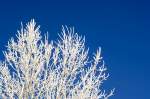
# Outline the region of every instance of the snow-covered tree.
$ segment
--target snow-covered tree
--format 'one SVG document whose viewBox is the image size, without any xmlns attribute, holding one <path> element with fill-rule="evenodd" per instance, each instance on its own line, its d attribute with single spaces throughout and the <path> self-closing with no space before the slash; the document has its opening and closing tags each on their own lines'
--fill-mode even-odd
<svg viewBox="0 0 150 99">
<path fill-rule="evenodd" d="M 3 99 L 62 99 L 107 99 L 114 94 L 112 89 L 109 94 L 102 90 L 101 86 L 104 80 L 107 80 L 108 76 L 105 72 L 106 68 L 102 59 L 101 55 L 101 51 L 100 47 L 94 55 L 92 59 L 88 57 L 88 49 L 85 48 L 85 38 L 80 36 L 76 32 L 75 34 L 74 28 L 62 27 L 62 32 L 59 36 L 59 40 L 55 42 L 48 40 L 48 35 L 46 35 L 42 39 L 39 28 L 33 20 L 26 25 L 25 29 L 22 24 L 21 30 L 18 33 L 16 39 L 11 38 L 7 46 L 7 50 L 3 52 L 6 59 L 0 62 L 0 97 Z"/>
</svg>

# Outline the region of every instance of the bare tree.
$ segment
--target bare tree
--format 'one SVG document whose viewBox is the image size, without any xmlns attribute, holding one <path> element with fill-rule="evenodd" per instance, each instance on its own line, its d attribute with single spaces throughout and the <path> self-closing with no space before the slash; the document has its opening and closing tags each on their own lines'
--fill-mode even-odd
<svg viewBox="0 0 150 99">
<path fill-rule="evenodd" d="M 17 35 L 17 40 L 12 39 L 8 43 L 6 52 L 4 51 L 5 60 L 0 62 L 0 90 L 1 98 L 6 99 L 6 98 L 13 99 L 54 99 L 107 99 L 114 94 L 112 89 L 110 93 L 105 93 L 101 88 L 101 84 L 108 78 L 108 74 L 105 73 L 106 69 L 104 65 L 104 61 L 102 60 L 101 53 L 101 49 L 99 48 L 96 53 L 91 60 L 88 56 L 88 49 L 85 48 L 85 38 L 80 36 L 74 32 L 74 28 L 63 27 L 62 32 L 59 36 L 59 40 L 55 42 L 48 42 L 48 35 L 45 35 L 45 37 L 43 40 L 40 34 L 39 28 L 33 20 L 26 25 L 25 29 L 23 26 Z"/>
</svg>

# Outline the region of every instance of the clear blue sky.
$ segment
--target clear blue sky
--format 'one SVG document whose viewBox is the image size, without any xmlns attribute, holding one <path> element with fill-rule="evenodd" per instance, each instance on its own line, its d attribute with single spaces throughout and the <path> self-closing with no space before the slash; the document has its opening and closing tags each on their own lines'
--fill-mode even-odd
<svg viewBox="0 0 150 99">
<path fill-rule="evenodd" d="M 0 3 L 0 58 L 3 59 L 2 50 L 6 50 L 5 49 L 7 42 L 10 38 L 15 36 L 17 29 L 20 29 L 20 22 L 25 23 L 29 21 L 33 18 L 41 25 L 41 31 L 46 32 L 48 31 L 50 35 L 50 39 L 56 39 L 58 33 L 61 29 L 61 25 L 74 26 L 80 35 L 85 35 L 86 39 L 86 45 L 90 48 L 90 52 L 95 51 L 100 45 L 102 48 L 102 54 L 106 63 L 109 72 L 111 76 L 106 82 L 104 86 L 107 89 L 116 88 L 115 96 L 110 99 L 150 99 L 150 2 L 142 0 L 141 1 L 135 0 L 97 0 L 85 1 L 81 0 L 67 1 L 45 1 L 44 0 L 28 1 L 24 2 L 20 0 L 20 1 L 11 0 L 3 2 L 1 0 Z"/>
</svg>

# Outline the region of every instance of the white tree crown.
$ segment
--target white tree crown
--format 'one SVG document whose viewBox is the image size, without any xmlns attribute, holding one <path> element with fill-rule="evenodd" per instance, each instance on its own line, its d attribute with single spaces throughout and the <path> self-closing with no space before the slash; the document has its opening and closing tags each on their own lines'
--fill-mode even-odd
<svg viewBox="0 0 150 99">
<path fill-rule="evenodd" d="M 28 99 L 26 98 L 33 99 L 107 99 L 113 95 L 114 89 L 109 93 L 105 93 L 101 88 L 101 84 L 108 78 L 108 74 L 105 74 L 106 68 L 102 59 L 101 54 L 101 48 L 98 49 L 95 55 L 94 53 L 93 59 L 89 60 L 88 53 L 88 49 L 85 48 L 85 38 L 80 36 L 76 32 L 75 34 L 74 28 L 62 27 L 62 32 L 59 36 L 60 39 L 57 42 L 53 43 L 54 41 L 49 42 L 48 35 L 44 35 L 45 39 L 43 40 L 39 30 L 39 26 L 36 26 L 35 20 L 31 20 L 24 29 L 23 25 L 21 29 L 17 35 L 17 40 L 14 40 L 12 37 L 8 43 L 6 52 L 4 51 L 5 60 L 0 62 L 0 97 L 6 99 L 6 98 L 17 99 Z"/>
</svg>

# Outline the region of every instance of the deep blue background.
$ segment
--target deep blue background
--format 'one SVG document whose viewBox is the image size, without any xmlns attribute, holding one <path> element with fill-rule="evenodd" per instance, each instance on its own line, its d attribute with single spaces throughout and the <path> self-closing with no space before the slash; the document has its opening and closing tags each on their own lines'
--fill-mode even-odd
<svg viewBox="0 0 150 99">
<path fill-rule="evenodd" d="M 110 0 L 80 1 L 82 0 L 76 1 L 49 1 L 40 0 L 32 1 L 14 1 L 16 0 L 5 1 L 5 2 L 1 0 L 0 3 L 0 58 L 3 59 L 3 55 L 2 52 L 7 44 L 7 42 L 11 37 L 15 37 L 17 29 L 20 29 L 20 22 L 25 23 L 29 21 L 33 18 L 41 25 L 41 32 L 49 32 L 50 38 L 56 40 L 57 36 L 61 29 L 61 25 L 74 26 L 77 32 L 81 35 L 85 35 L 86 39 L 86 44 L 90 49 L 90 53 L 94 52 L 100 45 L 102 48 L 102 53 L 109 72 L 111 76 L 105 83 L 104 88 L 109 89 L 116 88 L 115 95 L 110 99 L 150 99 L 150 2 L 142 0 L 141 1 L 133 0 Z"/>
</svg>

